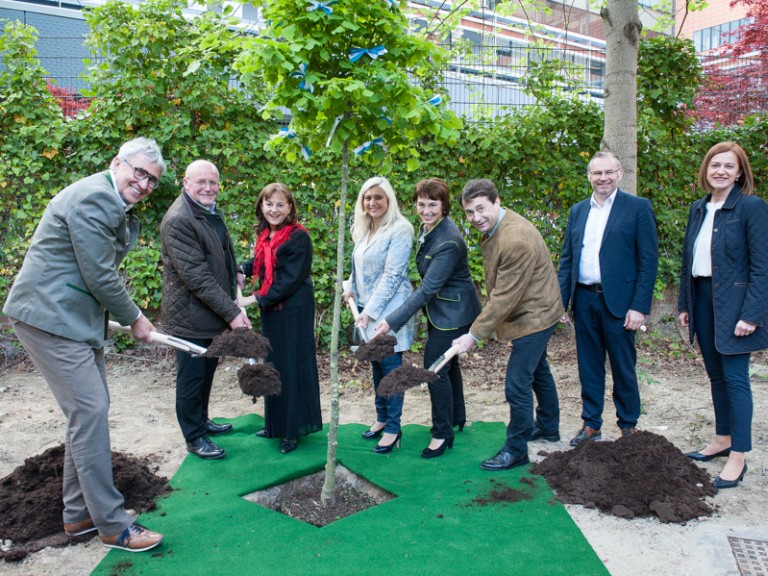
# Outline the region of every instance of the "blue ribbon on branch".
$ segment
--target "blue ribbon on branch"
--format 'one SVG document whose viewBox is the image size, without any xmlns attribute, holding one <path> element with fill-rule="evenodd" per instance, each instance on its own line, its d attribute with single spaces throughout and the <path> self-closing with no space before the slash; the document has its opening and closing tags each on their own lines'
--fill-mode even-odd
<svg viewBox="0 0 768 576">
<path fill-rule="evenodd" d="M 296 139 L 296 140 L 300 147 L 303 156 L 305 160 L 308 160 L 311 155 L 311 150 L 306 146 L 301 144 L 299 140 L 296 132 L 292 129 L 288 127 L 281 127 L 278 134 L 272 136 L 271 139 L 280 138 Z"/>
<path fill-rule="evenodd" d="M 399 4 L 398 0 L 385 0 L 390 10 L 396 8 L 398 5 Z"/>
<path fill-rule="evenodd" d="M 337 128 L 343 117 L 344 116 L 340 115 L 335 118 L 335 119 L 334 123 L 332 127 L 326 142 L 326 147 L 330 146 L 333 137 Z"/>
<path fill-rule="evenodd" d="M 443 99 L 441 95 L 436 95 L 427 101 L 427 105 L 428 104 L 436 106 L 442 103 Z"/>
<path fill-rule="evenodd" d="M 314 90 L 314 86 L 306 80 L 306 76 L 307 64 L 302 62 L 299 66 L 299 70 L 291 73 L 290 76 L 296 78 L 300 78 L 301 80 L 297 87 L 300 89 L 306 89 L 312 94 Z"/>
<path fill-rule="evenodd" d="M 327 15 L 332 14 L 333 10 L 330 5 L 337 3 L 337 0 L 330 0 L 326 2 L 319 1 L 315 0 L 308 0 L 310 6 L 306 8 L 306 11 L 311 12 L 319 9 L 323 11 Z"/>
<path fill-rule="evenodd" d="M 378 145 L 385 149 L 382 137 L 378 137 L 364 143 L 353 150 L 356 155 L 360 155 L 365 152 L 369 150 L 373 145 Z"/>
<path fill-rule="evenodd" d="M 358 61 L 364 55 L 368 55 L 372 60 L 376 60 L 380 56 L 387 53 L 386 48 L 382 45 L 376 47 L 368 49 L 360 48 L 352 48 L 350 52 L 350 59 L 353 63 Z"/>
</svg>

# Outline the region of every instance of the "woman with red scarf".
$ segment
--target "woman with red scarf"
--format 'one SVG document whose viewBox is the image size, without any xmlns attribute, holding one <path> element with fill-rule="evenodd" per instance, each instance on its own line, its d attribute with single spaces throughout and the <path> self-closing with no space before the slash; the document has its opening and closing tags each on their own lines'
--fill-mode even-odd
<svg viewBox="0 0 768 576">
<path fill-rule="evenodd" d="M 282 389 L 281 394 L 265 397 L 265 427 L 256 435 L 269 438 L 281 438 L 280 451 L 285 454 L 298 448 L 298 438 L 322 430 L 319 386 L 314 335 L 314 295 L 310 272 L 312 261 L 312 244 L 307 230 L 297 222 L 296 202 L 289 188 L 281 183 L 272 183 L 265 187 L 258 198 L 256 212 L 258 223 L 254 258 L 242 264 L 243 274 L 259 278 L 259 288 L 253 295 L 240 299 L 237 304 L 244 307 L 258 302 L 261 312 L 261 326 L 263 335 L 269 339 L 273 351 L 266 360 L 274 365 L 281 377 Z"/>
</svg>

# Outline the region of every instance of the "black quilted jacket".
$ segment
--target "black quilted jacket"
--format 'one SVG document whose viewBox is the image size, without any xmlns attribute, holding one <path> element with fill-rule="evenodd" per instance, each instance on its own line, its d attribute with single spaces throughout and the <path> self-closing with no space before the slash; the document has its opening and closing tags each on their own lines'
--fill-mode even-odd
<svg viewBox="0 0 768 576">
<path fill-rule="evenodd" d="M 206 219 L 201 211 L 183 191 L 165 215 L 161 224 L 161 235 L 163 270 L 162 321 L 163 329 L 172 335 L 184 338 L 208 339 L 214 337 L 229 327 L 229 321 L 239 314 L 239 308 L 234 304 L 236 280 L 230 276 L 229 269 L 236 269 L 234 261 L 228 264 L 226 260 L 227 256 L 213 226 Z M 230 255 L 235 254 L 231 240 L 227 234 Z"/>
</svg>

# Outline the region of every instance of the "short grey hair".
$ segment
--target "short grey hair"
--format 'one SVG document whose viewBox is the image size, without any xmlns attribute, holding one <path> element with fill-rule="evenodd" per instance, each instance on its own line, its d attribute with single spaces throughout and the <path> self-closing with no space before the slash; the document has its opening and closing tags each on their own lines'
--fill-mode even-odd
<svg viewBox="0 0 768 576">
<path fill-rule="evenodd" d="M 144 155 L 161 169 L 161 176 L 166 172 L 166 165 L 162 155 L 161 149 L 155 140 L 143 137 L 139 137 L 124 143 L 120 148 L 117 157 L 122 160 L 126 160 L 137 155 Z"/>
<path fill-rule="evenodd" d="M 618 170 L 623 170 L 622 164 L 618 157 L 614 154 L 608 151 L 599 151 L 593 155 L 589 162 L 587 168 L 588 173 L 594 160 L 602 158 L 609 159 L 615 161 L 618 166 Z"/>
</svg>

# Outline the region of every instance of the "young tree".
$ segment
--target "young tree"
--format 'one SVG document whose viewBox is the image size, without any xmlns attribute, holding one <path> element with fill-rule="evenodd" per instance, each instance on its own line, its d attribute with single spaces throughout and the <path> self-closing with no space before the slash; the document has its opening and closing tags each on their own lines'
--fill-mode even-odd
<svg viewBox="0 0 768 576">
<path fill-rule="evenodd" d="M 337 207 L 337 259 L 331 346 L 332 413 L 328 438 L 328 454 L 322 500 L 325 505 L 334 501 L 338 413 L 338 364 L 342 282 L 350 156 L 358 163 L 384 173 L 390 169 L 392 154 L 405 155 L 409 170 L 419 166 L 418 142 L 427 135 L 438 143 L 447 143 L 457 137 L 461 122 L 445 108 L 442 95 L 425 87 L 439 72 L 445 55 L 438 46 L 426 39 L 408 33 L 408 24 L 398 0 L 274 0 L 264 4 L 263 13 L 268 25 L 258 38 L 247 39 L 234 65 L 245 82 L 263 82 L 270 97 L 264 109 L 264 115 L 279 118 L 288 110 L 292 119 L 269 144 L 291 161 L 311 161 L 312 152 L 326 147 L 338 155 L 341 165 L 340 197 Z"/>
</svg>

